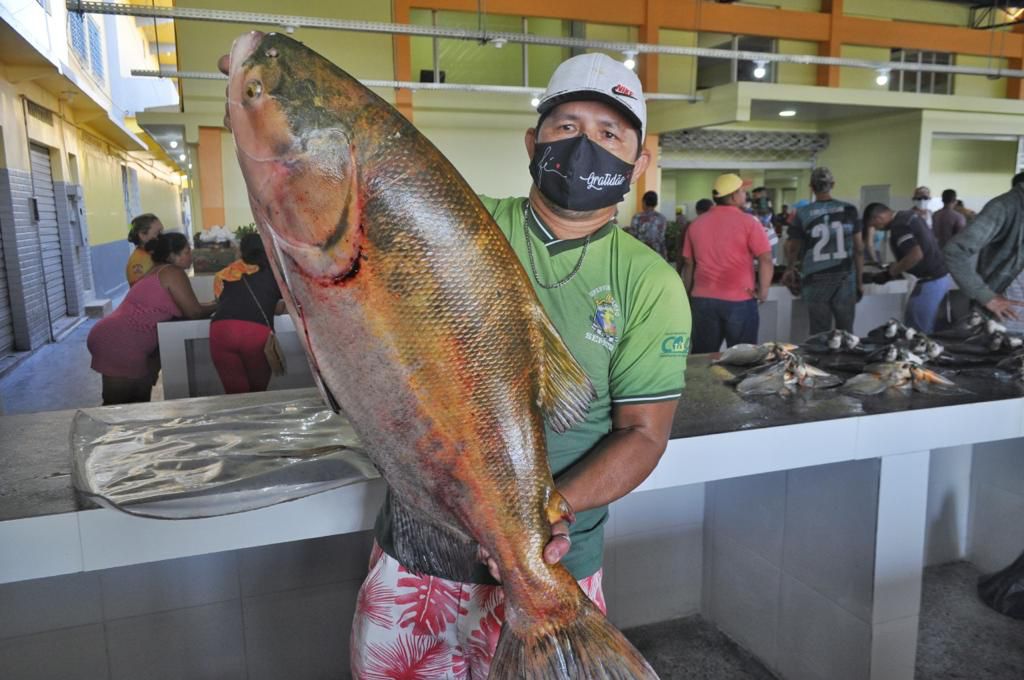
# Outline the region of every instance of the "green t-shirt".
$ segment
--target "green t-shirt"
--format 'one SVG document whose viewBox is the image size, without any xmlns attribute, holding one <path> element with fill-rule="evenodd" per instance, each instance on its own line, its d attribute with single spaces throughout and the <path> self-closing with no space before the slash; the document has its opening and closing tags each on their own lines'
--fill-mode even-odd
<svg viewBox="0 0 1024 680">
<path fill-rule="evenodd" d="M 681 394 L 690 341 L 691 319 L 687 298 L 679 275 L 656 253 L 610 222 L 593 234 L 577 274 L 561 287 L 547 290 L 538 284 L 532 270 L 525 240 L 530 237 L 536 274 L 548 286 L 566 278 L 579 263 L 585 239 L 558 240 L 533 217 L 524 198 L 480 198 L 516 252 L 543 306 L 571 352 L 593 382 L 597 396 L 591 404 L 586 420 L 561 435 L 546 427 L 549 463 L 555 478 L 583 456 L 612 429 L 612 405 L 649 403 L 677 399 Z M 571 528 L 572 548 L 562 562 L 578 580 L 594 574 L 601 566 L 603 554 L 603 526 L 608 516 L 607 506 L 579 512 Z M 393 554 L 386 503 L 375 529 L 378 542 L 387 553 Z M 531 213 L 528 230 L 524 218 Z"/>
</svg>

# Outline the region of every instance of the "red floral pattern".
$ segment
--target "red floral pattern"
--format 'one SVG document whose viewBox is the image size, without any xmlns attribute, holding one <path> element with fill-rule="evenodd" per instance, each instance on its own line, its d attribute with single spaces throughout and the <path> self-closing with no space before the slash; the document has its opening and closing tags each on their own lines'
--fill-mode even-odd
<svg viewBox="0 0 1024 680">
<path fill-rule="evenodd" d="M 457 615 L 467 616 L 468 610 L 461 604 L 470 599 L 470 593 L 458 583 L 435 577 L 414 574 L 399 565 L 398 572 L 403 575 L 397 581 L 398 588 L 411 588 L 413 592 L 397 595 L 394 599 L 394 605 L 406 605 L 399 617 L 399 626 L 403 628 L 411 626 L 413 635 L 422 636 L 440 636 L 450 624 L 454 623 Z"/>
<path fill-rule="evenodd" d="M 445 641 L 437 638 L 419 637 L 400 637 L 391 644 L 370 645 L 366 655 L 366 664 L 361 670 L 360 677 L 364 680 L 436 680 L 444 677 L 450 665 Z"/>
<path fill-rule="evenodd" d="M 411 573 L 385 554 L 379 554 L 375 548 L 371 572 L 360 591 L 351 640 L 353 678 L 357 680 L 459 680 L 486 678 L 504 619 L 504 592 L 500 586 L 461 584 L 438 578 Z M 603 612 L 607 609 L 601 588 L 602 571 L 578 582 L 586 594 Z"/>
</svg>

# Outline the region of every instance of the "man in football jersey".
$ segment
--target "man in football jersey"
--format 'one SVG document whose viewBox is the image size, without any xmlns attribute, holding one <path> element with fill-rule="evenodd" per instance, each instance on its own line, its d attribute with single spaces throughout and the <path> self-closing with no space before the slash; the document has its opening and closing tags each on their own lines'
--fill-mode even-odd
<svg viewBox="0 0 1024 680">
<path fill-rule="evenodd" d="M 799 282 L 800 294 L 808 308 L 811 336 L 834 328 L 852 332 L 856 305 L 862 295 L 863 245 L 859 215 L 855 205 L 833 199 L 831 193 L 836 181 L 827 167 L 817 167 L 812 172 L 810 186 L 815 197 L 814 201 L 797 209 L 790 226 L 785 249 L 788 265 L 782 281 L 793 290 Z"/>
</svg>

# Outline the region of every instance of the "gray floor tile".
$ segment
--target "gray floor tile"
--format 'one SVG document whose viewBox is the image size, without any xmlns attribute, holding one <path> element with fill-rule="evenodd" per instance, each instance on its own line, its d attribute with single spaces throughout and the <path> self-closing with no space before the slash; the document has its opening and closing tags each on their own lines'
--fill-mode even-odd
<svg viewBox="0 0 1024 680">
<path fill-rule="evenodd" d="M 240 594 L 236 552 L 232 551 L 104 570 L 100 573 L 105 613 L 109 620 L 238 599 Z"/>
<path fill-rule="evenodd" d="M 0 641 L 0 678 L 16 680 L 106 680 L 109 676 L 103 627 L 100 623 L 84 626 L 74 627 Z"/>
<path fill-rule="evenodd" d="M 370 531 L 258 547 L 240 551 L 240 566 L 242 596 L 251 596 L 333 583 L 339 583 L 363 578 L 367 572 L 367 567 L 373 539 Z"/>
<path fill-rule="evenodd" d="M 244 599 L 246 644 L 250 680 L 336 680 L 349 674 L 349 635 L 360 581 L 352 581 L 344 584 L 331 584 L 307 589 L 268 594 Z"/>
<path fill-rule="evenodd" d="M 240 601 L 226 602 L 112 621 L 107 624 L 108 645 L 112 680 L 244 680 L 246 676 L 244 645 Z"/>
<path fill-rule="evenodd" d="M 99 578 L 96 573 L 78 573 L 67 575 L 9 583 L 0 585 L 0 639 L 31 634 L 51 630 L 102 622 L 103 616 L 100 593 Z"/>
</svg>

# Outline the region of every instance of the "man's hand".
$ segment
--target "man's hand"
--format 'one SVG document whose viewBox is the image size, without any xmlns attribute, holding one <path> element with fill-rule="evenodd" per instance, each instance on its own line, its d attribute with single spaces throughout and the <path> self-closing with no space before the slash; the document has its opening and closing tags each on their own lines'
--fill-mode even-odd
<svg viewBox="0 0 1024 680">
<path fill-rule="evenodd" d="M 759 304 L 764 304 L 767 300 L 767 292 L 762 293 L 757 290 L 753 289 L 746 289 L 746 292 L 753 298 L 758 300 Z"/>
<path fill-rule="evenodd" d="M 571 539 L 569 533 L 569 524 L 564 521 L 558 521 L 551 526 L 552 536 L 543 551 L 544 561 L 548 564 L 556 564 L 568 553 L 571 547 Z M 483 547 L 480 547 L 480 560 L 487 565 L 489 571 L 493 578 L 500 583 L 502 581 L 499 567 L 497 563 Z"/>
<path fill-rule="evenodd" d="M 1013 309 L 1015 307 L 1024 307 L 1024 301 L 1012 300 L 1001 295 L 997 295 L 984 305 L 998 320 L 1015 319 L 1019 319 L 1018 312 Z"/>
<path fill-rule="evenodd" d="M 793 269 L 787 269 L 784 273 L 781 279 L 781 283 L 786 286 L 793 295 L 796 296 L 800 294 L 800 280 L 799 273 Z"/>
</svg>

